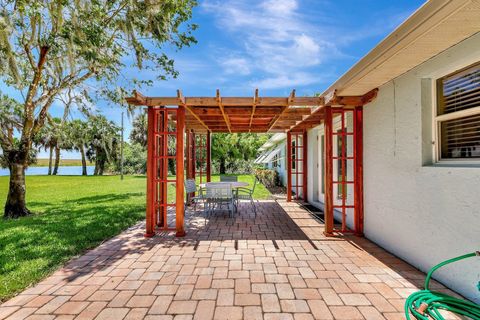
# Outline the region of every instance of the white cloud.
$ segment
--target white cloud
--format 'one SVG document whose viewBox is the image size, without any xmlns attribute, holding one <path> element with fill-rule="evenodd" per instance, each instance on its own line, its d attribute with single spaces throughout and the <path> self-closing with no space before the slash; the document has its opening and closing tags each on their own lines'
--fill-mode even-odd
<svg viewBox="0 0 480 320">
<path fill-rule="evenodd" d="M 304 72 L 298 72 L 300 73 L 288 74 L 281 74 L 250 82 L 251 86 L 256 88 L 269 89 L 292 88 L 296 86 L 304 86 L 320 82 L 318 78 L 312 74 Z"/>
<path fill-rule="evenodd" d="M 249 62 L 246 58 L 240 57 L 229 57 L 222 60 L 220 60 L 220 64 L 223 68 L 225 73 L 227 74 L 231 74 L 248 75 L 251 73 L 250 63 Z"/>
<path fill-rule="evenodd" d="M 289 14 L 298 8 L 298 4 L 296 0 L 266 0 L 261 3 L 261 7 L 265 10 L 279 16 L 284 16 Z"/>
<path fill-rule="evenodd" d="M 226 74 L 233 74 L 248 75 L 258 73 L 267 75 L 265 79 L 256 82 L 261 87 L 277 88 L 307 85 L 316 82 L 316 78 L 309 69 L 322 63 L 329 57 L 335 56 L 340 51 L 322 35 L 322 30 L 315 24 L 308 23 L 307 16 L 303 15 L 301 7 L 297 0 L 265 0 L 261 1 L 243 0 L 231 0 L 229 1 L 207 1 L 202 4 L 203 9 L 214 15 L 216 22 L 221 29 L 231 34 L 241 48 L 241 54 L 237 51 L 233 54 L 228 55 L 225 59 L 217 58 L 218 63 Z"/>
</svg>

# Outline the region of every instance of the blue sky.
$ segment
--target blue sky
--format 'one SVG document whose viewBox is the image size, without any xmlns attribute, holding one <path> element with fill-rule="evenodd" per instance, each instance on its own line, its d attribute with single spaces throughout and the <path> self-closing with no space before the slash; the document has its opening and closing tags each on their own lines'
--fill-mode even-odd
<svg viewBox="0 0 480 320">
<path fill-rule="evenodd" d="M 143 89 L 142 94 L 158 96 L 173 96 L 180 88 L 185 96 L 214 96 L 217 88 L 221 90 L 222 96 L 253 96 L 254 89 L 259 88 L 260 96 L 286 96 L 295 88 L 298 96 L 320 93 L 345 72 L 389 33 L 425 2 L 421 0 L 387 1 L 381 0 L 200 0 L 194 11 L 193 22 L 199 25 L 199 29 L 194 33 L 199 43 L 178 52 L 170 52 L 170 56 L 176 60 L 176 69 L 181 73 L 177 79 L 156 82 L 153 87 Z M 109 106 L 100 102 L 97 106 L 98 110 L 117 123 L 120 123 L 119 107 Z M 61 155 L 65 158 L 77 158 L 75 154 L 65 152 Z M 125 138 L 127 138 L 131 126 L 127 118 Z M 61 109 L 57 106 L 52 110 L 55 114 Z M 46 157 L 43 153 L 39 157 Z"/>
</svg>

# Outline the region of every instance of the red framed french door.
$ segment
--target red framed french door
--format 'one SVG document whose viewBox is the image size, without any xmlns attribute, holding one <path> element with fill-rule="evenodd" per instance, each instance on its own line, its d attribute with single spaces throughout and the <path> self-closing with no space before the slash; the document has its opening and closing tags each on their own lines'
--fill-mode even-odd
<svg viewBox="0 0 480 320">
<path fill-rule="evenodd" d="M 147 170 L 147 197 L 146 230 L 145 236 L 150 237 L 154 235 L 156 229 L 172 231 L 176 231 L 177 236 L 182 236 L 185 234 L 184 227 L 184 146 L 185 111 L 183 106 L 173 108 L 161 107 L 148 107 Z M 171 219 L 175 216 L 175 227 L 172 227 Z"/>
<path fill-rule="evenodd" d="M 350 108 L 325 106 L 325 178 L 325 235 L 331 235 L 335 232 L 348 233 L 354 232 L 359 235 L 363 234 L 363 112 L 361 107 Z M 347 225 L 347 214 L 353 212 L 354 230 L 349 229 Z M 341 212 L 341 220 L 339 225 L 334 225 L 334 211 Z M 340 127 L 335 130 L 333 125 L 334 119 L 338 121 Z M 352 125 L 348 127 L 347 120 L 347 114 L 350 114 Z M 336 138 L 336 144 L 333 142 Z"/>
<path fill-rule="evenodd" d="M 300 132 L 287 132 L 287 201 L 296 200 L 300 200 L 307 201 L 307 146 L 308 140 L 306 131 Z"/>
</svg>

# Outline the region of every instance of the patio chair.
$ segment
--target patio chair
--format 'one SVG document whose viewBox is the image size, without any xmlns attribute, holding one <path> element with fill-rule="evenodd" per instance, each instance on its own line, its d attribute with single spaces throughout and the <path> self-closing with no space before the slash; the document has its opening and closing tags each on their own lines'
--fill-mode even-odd
<svg viewBox="0 0 480 320">
<path fill-rule="evenodd" d="M 195 179 L 189 179 L 185 180 L 185 191 L 187 195 L 193 193 L 198 193 L 198 196 L 191 197 L 189 200 L 194 204 L 194 214 L 197 210 L 197 204 L 204 201 L 204 197 L 203 192 L 201 189 L 198 191 L 197 188 Z M 188 204 L 186 199 L 185 204 L 185 211 L 187 210 Z"/>
<path fill-rule="evenodd" d="M 223 182 L 236 182 L 238 181 L 238 177 L 236 176 L 220 176 L 220 181 Z"/>
<path fill-rule="evenodd" d="M 252 189 L 241 187 L 237 188 L 234 195 L 235 199 L 236 206 L 238 209 L 239 201 L 242 200 L 246 200 L 250 201 L 251 204 L 256 218 L 257 212 L 256 213 L 256 208 L 253 196 L 256 187 L 257 181 L 255 177 L 253 187 Z"/>
<path fill-rule="evenodd" d="M 206 184 L 206 192 L 204 197 L 205 201 L 206 210 L 206 214 L 209 215 L 217 208 L 221 208 L 222 205 L 227 205 L 227 207 L 231 217 L 233 217 L 234 209 L 234 198 L 232 188 L 230 184 L 220 183 L 213 183 L 211 182 Z"/>
</svg>

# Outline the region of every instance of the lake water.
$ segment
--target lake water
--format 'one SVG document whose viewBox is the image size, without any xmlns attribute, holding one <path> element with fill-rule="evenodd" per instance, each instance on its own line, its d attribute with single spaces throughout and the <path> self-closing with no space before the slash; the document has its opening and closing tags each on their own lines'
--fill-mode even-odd
<svg viewBox="0 0 480 320">
<path fill-rule="evenodd" d="M 81 175 L 82 173 L 82 167 L 80 166 L 59 166 L 58 171 L 58 175 Z M 48 167 L 29 167 L 26 171 L 26 175 L 47 175 L 48 173 Z M 0 168 L 0 176 L 7 176 L 9 175 L 9 171 L 8 169 Z M 87 166 L 87 171 L 88 175 L 93 175 L 94 170 L 94 166 Z"/>
</svg>

